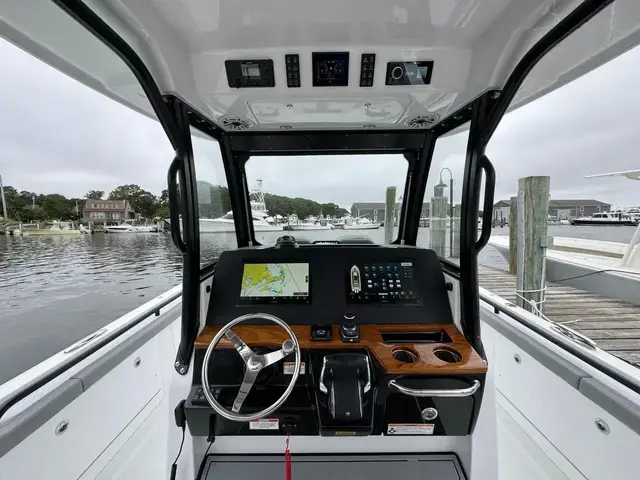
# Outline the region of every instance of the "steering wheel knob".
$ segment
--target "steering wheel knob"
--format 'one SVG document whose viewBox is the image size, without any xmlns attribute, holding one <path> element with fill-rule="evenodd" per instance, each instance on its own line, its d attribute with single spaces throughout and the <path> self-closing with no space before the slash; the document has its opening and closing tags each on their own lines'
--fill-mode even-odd
<svg viewBox="0 0 640 480">
<path fill-rule="evenodd" d="M 288 355 L 294 351 L 295 347 L 294 342 L 290 339 L 288 339 L 283 342 L 282 347 L 283 352 Z"/>
</svg>

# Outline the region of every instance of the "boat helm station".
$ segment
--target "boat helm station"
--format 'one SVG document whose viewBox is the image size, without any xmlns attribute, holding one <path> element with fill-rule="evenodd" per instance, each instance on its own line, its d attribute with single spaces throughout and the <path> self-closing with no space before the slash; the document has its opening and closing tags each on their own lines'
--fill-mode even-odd
<svg viewBox="0 0 640 480">
<path fill-rule="evenodd" d="M 607 468 L 617 479 L 638 475 L 633 450 L 640 447 L 640 380 L 635 369 L 601 351 L 575 345 L 529 313 L 478 286 L 478 255 L 490 238 L 496 172 L 485 150 L 506 111 L 526 104 L 610 60 L 640 42 L 640 5 L 633 1 L 365 1 L 155 1 L 43 0 L 0 4 L 0 35 L 125 106 L 159 121 L 167 136 L 171 236 L 184 261 L 182 284 L 75 352 L 0 389 L 0 472 L 11 472 L 7 478 L 110 478 L 233 479 L 326 478 L 489 479 L 602 478 Z M 253 211 L 245 166 L 253 156 L 368 155 L 372 162 L 385 153 L 401 155 L 408 166 L 395 239 L 385 246 L 348 237 L 330 241 L 302 241 L 295 231 L 284 231 L 273 245 L 261 244 L 255 231 L 271 226 Z M 439 174 L 430 167 L 437 142 L 460 131 L 468 131 L 461 196 L 459 255 L 455 260 L 416 245 L 427 181 Z M 218 142 L 232 211 L 217 220 L 200 220 L 192 134 Z M 201 266 L 201 229 L 210 233 L 234 231 L 238 248 L 224 251 L 213 264 Z M 41 465 L 50 466 L 56 456 L 70 463 L 58 472 L 28 464 L 42 455 Z M 38 394 L 45 385 L 56 395 Z"/>
</svg>

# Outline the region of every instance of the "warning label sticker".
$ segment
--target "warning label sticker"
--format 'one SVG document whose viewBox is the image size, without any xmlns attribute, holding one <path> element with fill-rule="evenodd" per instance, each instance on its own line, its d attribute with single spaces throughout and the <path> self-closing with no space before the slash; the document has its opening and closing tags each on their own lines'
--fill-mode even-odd
<svg viewBox="0 0 640 480">
<path fill-rule="evenodd" d="M 284 362 L 284 375 L 293 375 L 294 370 L 295 368 L 295 362 Z M 305 374 L 305 362 L 301 362 L 300 373 L 299 371 L 300 376 Z"/>
<path fill-rule="evenodd" d="M 434 431 L 434 424 L 388 424 L 387 431 L 387 435 L 432 435 Z"/>
<path fill-rule="evenodd" d="M 250 430 L 279 430 L 279 419 L 256 419 L 258 420 L 253 420 L 249 422 L 249 426 Z"/>
</svg>

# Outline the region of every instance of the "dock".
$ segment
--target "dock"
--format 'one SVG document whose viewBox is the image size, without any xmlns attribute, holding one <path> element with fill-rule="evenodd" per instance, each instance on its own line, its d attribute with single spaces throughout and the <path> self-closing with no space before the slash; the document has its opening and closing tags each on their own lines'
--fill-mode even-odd
<svg viewBox="0 0 640 480">
<path fill-rule="evenodd" d="M 640 306 L 595 294 L 560 284 L 548 282 L 543 312 L 549 319 L 565 325 L 585 335 L 596 342 L 598 347 L 640 368 Z M 512 302 L 516 301 L 516 277 L 507 271 L 491 267 L 479 265 L 479 274 L 480 286 Z"/>
</svg>

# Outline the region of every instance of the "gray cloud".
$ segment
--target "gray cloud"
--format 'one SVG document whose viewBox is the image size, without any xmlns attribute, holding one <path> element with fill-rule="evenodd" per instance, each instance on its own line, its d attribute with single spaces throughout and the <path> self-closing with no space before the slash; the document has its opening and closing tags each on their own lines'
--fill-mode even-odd
<svg viewBox="0 0 640 480">
<path fill-rule="evenodd" d="M 3 106 L 0 121 L 0 171 L 6 183 L 25 190 L 81 197 L 89 189 L 110 190 L 121 184 L 135 183 L 157 194 L 166 186 L 166 171 L 172 156 L 171 148 L 160 125 L 96 93 L 7 43 L 0 41 L 0 56 L 5 67 L 0 78 Z M 619 205 L 640 204 L 640 184 L 621 178 L 584 179 L 584 175 L 640 168 L 638 154 L 640 142 L 635 120 L 640 116 L 640 96 L 636 95 L 636 86 L 640 84 L 640 49 L 635 49 L 561 89 L 505 116 L 487 151 L 497 170 L 496 200 L 515 194 L 518 177 L 530 175 L 550 175 L 553 198 L 593 198 Z M 406 173 L 406 163 L 401 156 L 386 155 L 378 157 L 364 156 L 265 158 L 251 158 L 247 168 L 250 182 L 262 177 L 266 191 L 348 206 L 355 201 L 382 201 L 386 185 L 396 185 L 401 196 Z M 438 140 L 428 187 L 430 196 L 441 168 L 446 166 L 453 171 L 457 199 L 461 189 L 467 133 Z M 212 141 L 195 139 L 198 177 L 213 183 L 225 183 L 218 146 Z"/>
</svg>

